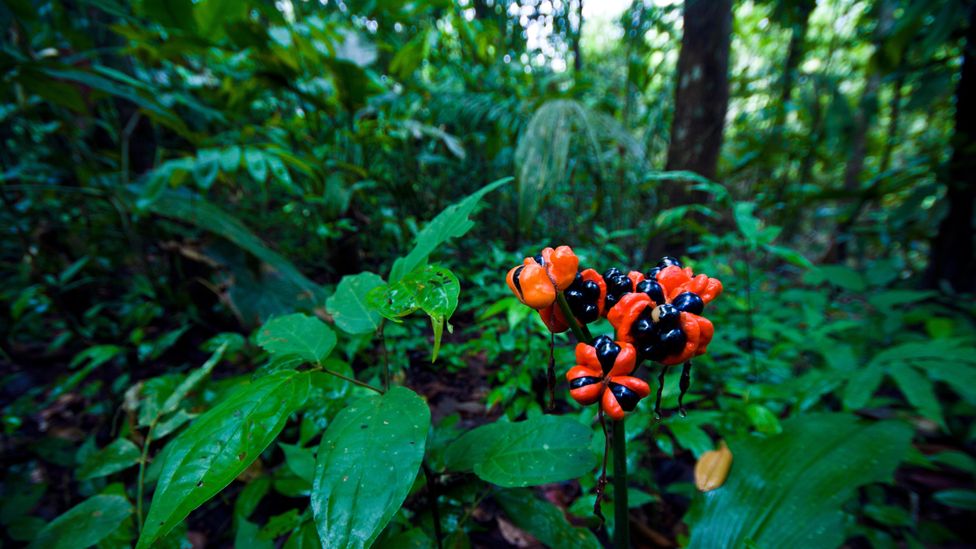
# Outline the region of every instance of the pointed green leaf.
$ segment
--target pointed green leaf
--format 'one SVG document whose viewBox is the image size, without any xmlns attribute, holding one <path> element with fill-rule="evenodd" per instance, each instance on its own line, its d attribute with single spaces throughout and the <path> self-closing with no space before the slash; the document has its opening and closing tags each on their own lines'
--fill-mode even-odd
<svg viewBox="0 0 976 549">
<path fill-rule="evenodd" d="M 718 489 L 697 495 L 686 519 L 691 526 L 690 547 L 801 547 L 813 549 L 839 547 L 844 539 L 844 514 L 841 508 L 860 485 L 891 480 L 895 468 L 907 454 L 914 431 L 906 424 L 894 421 L 865 422 L 850 414 L 809 414 L 783 421 L 781 434 L 765 438 L 750 436 L 727 442 L 735 458 L 726 483 Z"/>
<path fill-rule="evenodd" d="M 55 519 L 40 531 L 30 547 L 41 549 L 70 549 L 92 546 L 109 536 L 132 514 L 132 506 L 126 498 L 116 495 L 96 495 L 77 505 Z"/>
<path fill-rule="evenodd" d="M 468 218 L 485 195 L 511 180 L 510 177 L 495 181 L 457 203 L 450 206 L 440 213 L 417 234 L 415 241 L 415 246 L 407 256 L 399 258 L 394 262 L 390 276 L 391 284 L 398 281 L 418 267 L 425 264 L 430 254 L 440 245 L 450 239 L 461 236 L 473 227 L 473 222 Z"/>
<path fill-rule="evenodd" d="M 303 404 L 309 390 L 309 374 L 282 370 L 237 388 L 214 408 L 197 418 L 190 427 L 168 444 L 165 450 L 165 458 L 147 518 L 137 547 L 147 547 L 183 520 L 187 515 L 225 487 L 250 465 L 280 432 L 291 413 Z"/>
<path fill-rule="evenodd" d="M 119 438 L 101 450 L 89 456 L 77 470 L 77 476 L 79 480 L 85 480 L 105 476 L 125 469 L 139 462 L 141 455 L 140 449 L 129 439 Z"/>
<path fill-rule="evenodd" d="M 319 363 L 327 357 L 336 344 L 336 335 L 326 324 L 317 318 L 300 313 L 270 319 L 259 331 L 257 341 L 260 346 L 273 355 L 284 356 L 298 356 L 305 362 Z"/>
<path fill-rule="evenodd" d="M 869 364 L 854 371 L 844 388 L 843 399 L 844 408 L 848 410 L 856 410 L 866 406 L 871 397 L 881 384 L 883 376 L 883 369 L 873 364 Z"/>
<path fill-rule="evenodd" d="M 580 477 L 593 469 L 595 461 L 591 448 L 592 430 L 574 419 L 560 416 L 544 415 L 520 422 L 491 424 L 477 428 L 462 436 L 447 448 L 445 458 L 448 467 L 459 471 L 469 467 L 482 479 L 504 487 L 521 487 L 562 481 Z"/>
<path fill-rule="evenodd" d="M 356 275 L 343 277 L 338 285 L 334 294 L 326 302 L 327 311 L 333 316 L 336 326 L 347 333 L 355 335 L 375 332 L 378 328 L 382 318 L 379 312 L 367 302 L 367 294 L 374 288 L 384 285 L 383 278 L 371 272 L 363 272 Z"/>
<path fill-rule="evenodd" d="M 430 423 L 430 413 L 427 404 L 418 395 L 406 388 L 395 387 L 385 394 L 362 399 L 339 413 L 323 435 L 318 452 L 311 502 L 316 525 L 323 547 L 361 548 L 370 546 L 403 503 L 419 471 Z"/>
<path fill-rule="evenodd" d="M 540 499 L 527 489 L 500 490 L 494 494 L 494 498 L 501 506 L 510 520 L 521 529 L 526 531 L 547 546 L 557 548 L 584 549 L 590 548 L 597 549 L 602 546 L 590 530 L 583 527 L 575 527 L 570 524 L 561 510 L 551 503 Z"/>
<path fill-rule="evenodd" d="M 892 377 L 910 404 L 915 407 L 922 416 L 937 422 L 944 430 L 946 427 L 941 408 L 932 383 L 929 379 L 907 364 L 898 364 L 889 368 L 889 373 Z"/>
</svg>

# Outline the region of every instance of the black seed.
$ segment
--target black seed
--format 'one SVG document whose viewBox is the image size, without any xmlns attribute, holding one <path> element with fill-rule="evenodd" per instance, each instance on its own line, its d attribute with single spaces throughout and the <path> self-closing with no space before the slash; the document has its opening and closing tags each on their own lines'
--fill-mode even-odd
<svg viewBox="0 0 976 549">
<path fill-rule="evenodd" d="M 612 278 L 607 281 L 608 293 L 611 293 L 619 297 L 620 296 L 631 291 L 633 286 L 631 280 L 625 276 L 621 275 L 620 276 Z"/>
<path fill-rule="evenodd" d="M 664 350 L 663 346 L 661 346 L 659 341 L 656 337 L 652 342 L 645 345 L 639 348 L 639 352 L 641 360 L 661 361 L 667 355 Z"/>
<path fill-rule="evenodd" d="M 675 308 L 681 311 L 696 314 L 701 314 L 704 308 L 704 304 L 702 298 L 693 292 L 685 292 L 678 295 L 672 302 Z"/>
<path fill-rule="evenodd" d="M 545 262 L 541 254 L 533 256 L 533 259 L 540 265 L 545 265 Z"/>
<path fill-rule="evenodd" d="M 600 378 L 588 376 L 584 376 L 582 377 L 576 378 L 570 381 L 570 389 L 577 389 L 581 387 L 601 382 Z"/>
<path fill-rule="evenodd" d="M 687 341 L 687 338 L 684 332 L 680 329 L 675 328 L 662 334 L 660 339 L 663 350 L 666 356 L 678 354 L 682 351 Z"/>
<path fill-rule="evenodd" d="M 634 338 L 639 341 L 644 341 L 651 337 L 655 327 L 649 318 L 640 318 L 633 324 L 631 332 Z"/>
<path fill-rule="evenodd" d="M 513 284 L 520 298 L 524 300 L 524 295 L 519 278 L 519 277 L 525 266 L 523 265 L 517 268 L 513 274 Z"/>
<path fill-rule="evenodd" d="M 680 317 L 680 311 L 670 304 L 664 304 L 659 306 L 659 315 L 658 324 L 660 324 L 662 328 L 667 329 L 679 327 Z"/>
<path fill-rule="evenodd" d="M 656 280 L 656 275 L 660 272 L 661 268 L 659 267 L 655 267 L 651 269 L 645 274 L 646 279 Z"/>
<path fill-rule="evenodd" d="M 584 297 L 589 300 L 594 300 L 598 299 L 600 294 L 600 290 L 599 286 L 596 282 L 592 281 L 586 281 L 582 283 L 581 293 Z"/>
<path fill-rule="evenodd" d="M 656 304 L 663 304 L 665 300 L 663 293 L 663 289 L 657 281 L 652 279 L 646 279 L 637 285 L 637 291 L 644 293 L 650 297 Z"/>
<path fill-rule="evenodd" d="M 571 288 L 566 290 L 565 295 L 568 301 L 570 299 L 580 300 L 584 299 L 584 295 L 580 290 Z"/>
<path fill-rule="evenodd" d="M 613 368 L 616 358 L 622 348 L 609 337 L 604 335 L 597 338 L 594 343 L 596 350 L 596 355 L 605 375 Z"/>
<path fill-rule="evenodd" d="M 622 274 L 620 270 L 614 267 L 612 267 L 605 271 L 602 275 L 604 279 L 612 278 L 618 276 Z"/>
<path fill-rule="evenodd" d="M 610 390 L 616 398 L 622 409 L 629 412 L 634 410 L 641 398 L 636 392 L 623 385 L 611 382 L 609 385 Z"/>
<path fill-rule="evenodd" d="M 674 266 L 681 267 L 682 265 L 679 260 L 671 256 L 665 256 L 658 262 L 658 267 L 662 268 L 662 269 L 670 266 Z"/>
<path fill-rule="evenodd" d="M 599 318 L 599 310 L 597 306 L 593 304 L 587 304 L 583 306 L 583 310 L 579 315 L 578 319 L 584 323 L 589 323 L 593 322 Z"/>
</svg>

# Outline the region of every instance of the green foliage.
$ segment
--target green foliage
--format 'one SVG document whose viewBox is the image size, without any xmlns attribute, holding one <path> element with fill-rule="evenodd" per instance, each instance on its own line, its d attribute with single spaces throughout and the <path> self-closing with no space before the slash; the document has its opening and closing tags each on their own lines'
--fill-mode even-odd
<svg viewBox="0 0 976 549">
<path fill-rule="evenodd" d="M 45 526 L 33 540 L 31 547 L 44 548 L 49 547 L 56 548 L 85 547 L 97 544 L 110 535 L 133 513 L 132 505 L 121 495 L 96 495 L 76 505 Z"/>
<path fill-rule="evenodd" d="M 458 471 L 473 470 L 480 478 L 503 487 L 521 487 L 565 480 L 580 476 L 591 470 L 594 464 L 591 448 L 592 431 L 572 418 L 546 415 L 515 423 L 498 422 L 475 429 L 465 434 L 447 448 L 445 457 L 447 469 Z"/>
<path fill-rule="evenodd" d="M 749 438 L 728 442 L 735 458 L 725 486 L 697 497 L 688 519 L 693 528 L 690 546 L 701 547 L 752 545 L 761 547 L 776 546 L 835 547 L 843 542 L 844 515 L 840 508 L 857 487 L 871 482 L 890 481 L 895 468 L 905 457 L 912 435 L 911 428 L 896 422 L 862 423 L 851 416 L 840 414 L 811 414 L 784 422 L 783 433 L 766 439 Z"/>
<path fill-rule="evenodd" d="M 725 293 L 707 312 L 717 330 L 707 354 L 694 361 L 687 418 L 676 415 L 680 372 L 666 372 L 660 422 L 645 399 L 627 421 L 630 514 L 674 545 L 943 546 L 973 544 L 965 522 L 973 508 L 976 315 L 971 296 L 929 280 L 938 238 L 951 207 L 967 202 L 949 195 L 964 147 L 954 119 L 969 97 L 959 91 L 971 5 L 959 0 L 737 1 L 732 23 L 728 111 L 715 178 L 669 161 L 681 77 L 682 3 L 634 2 L 610 18 L 602 2 L 292 2 L 205 0 L 59 2 L 4 2 L 0 102 L 0 422 L 5 467 L 0 479 L 0 546 L 186 547 L 202 530 L 210 544 L 293 548 L 373 544 L 378 547 L 468 547 L 536 537 L 543 545 L 591 547 L 605 537 L 593 512 L 603 440 L 596 415 L 568 398 L 562 374 L 574 364 L 571 334 L 555 334 L 555 409 L 545 414 L 549 338 L 539 317 L 505 289 L 505 271 L 545 246 L 571 244 L 585 267 L 633 266 L 647 272 L 665 252 L 723 281 Z M 728 484 L 698 496 L 689 478 L 695 460 L 725 438 L 736 455 Z M 606 536 L 615 532 L 608 485 Z M 646 367 L 635 374 L 653 383 L 660 370 Z"/>
<path fill-rule="evenodd" d="M 338 414 L 324 434 L 318 450 L 311 503 L 319 536 L 324 545 L 339 547 L 369 547 L 401 506 L 412 486 L 423 458 L 427 434 L 430 424 L 430 413 L 425 402 L 409 389 L 395 387 L 385 394 L 360 400 Z"/>
<path fill-rule="evenodd" d="M 282 429 L 290 414 L 304 404 L 309 388 L 308 374 L 285 371 L 269 375 L 254 382 L 242 385 L 205 414 L 195 420 L 190 427 L 168 445 L 160 474 L 138 546 L 148 547 L 186 517 L 191 512 L 225 487 L 254 461 L 274 439 Z"/>
</svg>

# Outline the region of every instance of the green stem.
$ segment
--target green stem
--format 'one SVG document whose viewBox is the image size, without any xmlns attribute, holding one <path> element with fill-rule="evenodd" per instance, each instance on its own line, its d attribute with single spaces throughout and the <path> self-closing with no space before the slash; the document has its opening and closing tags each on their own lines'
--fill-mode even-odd
<svg viewBox="0 0 976 549">
<path fill-rule="evenodd" d="M 149 425 L 144 442 L 143 442 L 141 458 L 139 464 L 136 506 L 137 522 L 138 532 L 141 533 L 143 528 L 143 505 L 145 477 L 146 463 L 148 459 L 148 453 L 154 428 L 160 418 L 156 417 Z"/>
<path fill-rule="evenodd" d="M 380 341 L 380 345 L 384 369 L 384 390 L 389 392 L 390 384 L 390 376 L 391 378 L 388 354 L 385 342 L 385 332 L 384 334 L 385 318 L 380 323 L 378 330 L 378 334 Z"/>
<path fill-rule="evenodd" d="M 320 365 L 317 365 L 317 369 L 351 383 L 374 391 L 381 395 L 385 393 L 384 390 L 369 384 L 344 375 L 326 368 Z"/>
<path fill-rule="evenodd" d="M 593 338 L 586 326 L 579 323 L 573 314 L 564 296 L 563 292 L 558 292 L 556 300 L 570 328 L 578 342 L 592 344 Z"/>
<path fill-rule="evenodd" d="M 629 522 L 627 488 L 627 468 L 625 430 L 624 420 L 613 422 L 613 447 L 612 451 L 614 460 L 613 479 L 614 490 L 613 497 L 615 522 L 614 531 L 614 545 L 616 549 L 630 549 Z"/>
</svg>

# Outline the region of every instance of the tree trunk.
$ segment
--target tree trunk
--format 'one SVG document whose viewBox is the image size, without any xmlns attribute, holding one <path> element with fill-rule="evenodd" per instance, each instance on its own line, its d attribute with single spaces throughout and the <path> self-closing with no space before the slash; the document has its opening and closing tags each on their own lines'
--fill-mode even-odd
<svg viewBox="0 0 976 549">
<path fill-rule="evenodd" d="M 973 218 L 976 201 L 976 26 L 976 7 L 971 7 L 961 77 L 955 93 L 956 110 L 954 121 L 953 153 L 948 166 L 946 183 L 948 211 L 931 243 L 929 265 L 924 280 L 926 286 L 935 288 L 944 282 L 959 292 L 968 292 L 976 290 L 976 257 L 973 240 L 974 236 Z"/>
<path fill-rule="evenodd" d="M 732 19 L 731 0 L 685 0 L 682 44 L 677 67 L 677 81 L 675 89 L 675 109 L 666 170 L 689 170 L 711 179 L 715 179 L 729 97 L 728 68 Z M 693 197 L 684 185 L 674 185 L 669 193 L 672 206 L 692 202 Z"/>
<path fill-rule="evenodd" d="M 574 57 L 574 73 L 578 76 L 582 70 L 583 59 L 581 52 L 581 44 L 583 21 L 583 0 L 578 0 L 576 3 L 578 20 L 578 24 L 573 36 L 573 40 L 572 45 Z M 569 8 L 572 9 L 572 3 Z"/>
</svg>

